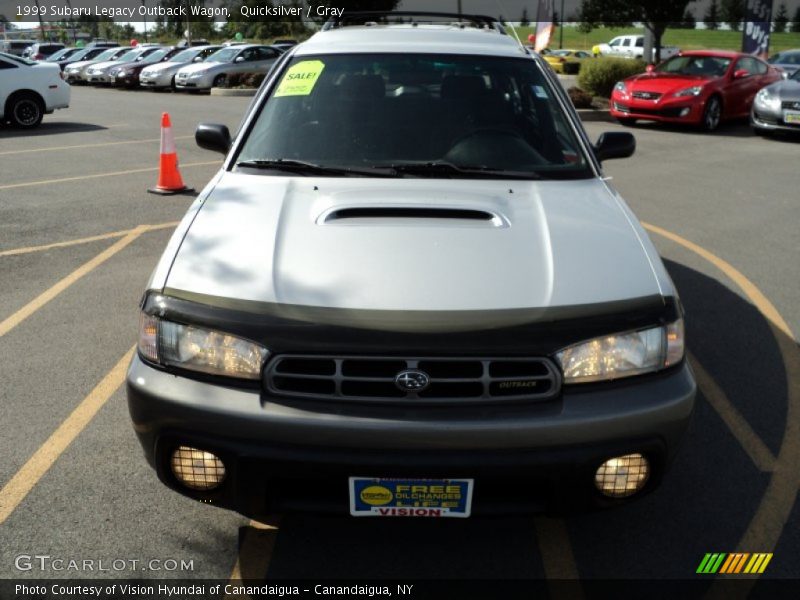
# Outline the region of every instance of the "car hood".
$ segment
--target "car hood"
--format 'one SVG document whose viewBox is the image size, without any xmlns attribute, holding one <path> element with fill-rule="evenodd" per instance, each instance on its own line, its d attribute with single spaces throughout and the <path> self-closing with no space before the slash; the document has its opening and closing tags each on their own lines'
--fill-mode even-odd
<svg viewBox="0 0 800 600">
<path fill-rule="evenodd" d="M 659 281 L 639 234 L 620 199 L 600 180 L 537 182 L 466 180 L 276 177 L 226 171 L 204 201 L 178 249 L 163 290 L 166 294 L 223 306 L 326 307 L 354 311 L 476 311 L 562 307 L 617 306 L 638 298 L 662 299 Z M 443 216 L 430 209 L 464 211 Z M 410 216 L 386 209 L 417 210 Z M 487 215 L 487 220 L 475 220 L 474 216 Z"/>
<path fill-rule="evenodd" d="M 172 69 L 177 69 L 185 66 L 188 63 L 167 61 L 162 63 L 148 64 L 146 67 L 147 72 L 151 74 L 156 74 Z"/>
<path fill-rule="evenodd" d="M 778 94 L 782 101 L 800 101 L 800 82 L 792 80 L 781 80 L 766 87 L 772 91 L 772 92 Z"/>
<path fill-rule="evenodd" d="M 103 70 L 127 64 L 127 62 L 117 61 L 106 61 L 97 63 L 91 65 L 91 68 L 97 70 Z"/>
<path fill-rule="evenodd" d="M 83 61 L 79 61 L 73 62 L 68 64 L 67 67 L 71 69 L 80 69 L 97 63 L 97 61 L 91 60 L 87 60 Z"/>
<path fill-rule="evenodd" d="M 205 72 L 225 67 L 230 65 L 232 63 L 210 62 L 204 62 L 202 63 L 192 64 L 184 67 L 179 70 L 183 73 L 188 73 L 188 74 L 200 72 Z"/>
<path fill-rule="evenodd" d="M 687 88 L 699 85 L 705 85 L 717 79 L 717 78 L 698 76 L 678 75 L 655 73 L 646 73 L 626 79 L 625 84 L 629 91 L 646 91 L 667 94 Z"/>
</svg>

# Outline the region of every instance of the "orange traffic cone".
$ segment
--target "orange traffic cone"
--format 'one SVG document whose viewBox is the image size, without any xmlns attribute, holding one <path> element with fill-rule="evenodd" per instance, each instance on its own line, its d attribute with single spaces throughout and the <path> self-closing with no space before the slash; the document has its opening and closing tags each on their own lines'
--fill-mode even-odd
<svg viewBox="0 0 800 600">
<path fill-rule="evenodd" d="M 160 163 L 158 181 L 156 187 L 148 189 L 149 193 L 168 195 L 195 191 L 185 186 L 181 177 L 178 167 L 178 162 L 174 137 L 171 126 L 170 115 L 166 112 L 162 114 L 161 132 L 160 153 Z"/>
</svg>

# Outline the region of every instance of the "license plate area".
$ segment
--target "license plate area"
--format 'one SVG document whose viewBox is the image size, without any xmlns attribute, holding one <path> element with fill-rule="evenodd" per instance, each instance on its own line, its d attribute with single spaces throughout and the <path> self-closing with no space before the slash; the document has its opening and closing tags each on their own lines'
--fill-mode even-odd
<svg viewBox="0 0 800 600">
<path fill-rule="evenodd" d="M 357 517 L 412 517 L 465 518 L 470 517 L 474 479 L 423 479 L 356 477 L 349 477 L 350 515 Z"/>
<path fill-rule="evenodd" d="M 788 124 L 795 125 L 800 125 L 800 111 L 784 110 L 783 117 L 784 122 Z"/>
</svg>

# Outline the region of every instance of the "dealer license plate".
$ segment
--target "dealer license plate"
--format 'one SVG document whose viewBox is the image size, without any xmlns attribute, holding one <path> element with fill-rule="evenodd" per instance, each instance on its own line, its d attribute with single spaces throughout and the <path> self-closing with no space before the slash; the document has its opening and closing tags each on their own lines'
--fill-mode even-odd
<svg viewBox="0 0 800 600">
<path fill-rule="evenodd" d="M 800 111 L 795 111 L 785 110 L 783 115 L 785 123 L 790 124 L 796 125 L 800 125 Z"/>
<path fill-rule="evenodd" d="M 349 477 L 350 511 L 352 516 L 391 517 L 448 517 L 465 518 L 470 516 L 474 479 L 410 479 L 355 477 Z"/>
</svg>

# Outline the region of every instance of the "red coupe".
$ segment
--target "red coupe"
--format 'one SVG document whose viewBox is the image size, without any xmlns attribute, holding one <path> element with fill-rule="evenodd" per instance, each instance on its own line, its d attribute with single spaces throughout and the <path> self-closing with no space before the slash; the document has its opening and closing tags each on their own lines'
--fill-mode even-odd
<svg viewBox="0 0 800 600">
<path fill-rule="evenodd" d="M 637 119 L 696 125 L 707 131 L 714 131 L 723 119 L 748 118 L 755 95 L 761 88 L 782 78 L 780 71 L 752 55 L 727 51 L 692 51 L 682 53 L 654 67 L 650 65 L 645 73 L 631 77 L 617 83 L 612 93 L 610 104 L 610 114 L 623 124 L 633 124 Z"/>
</svg>

